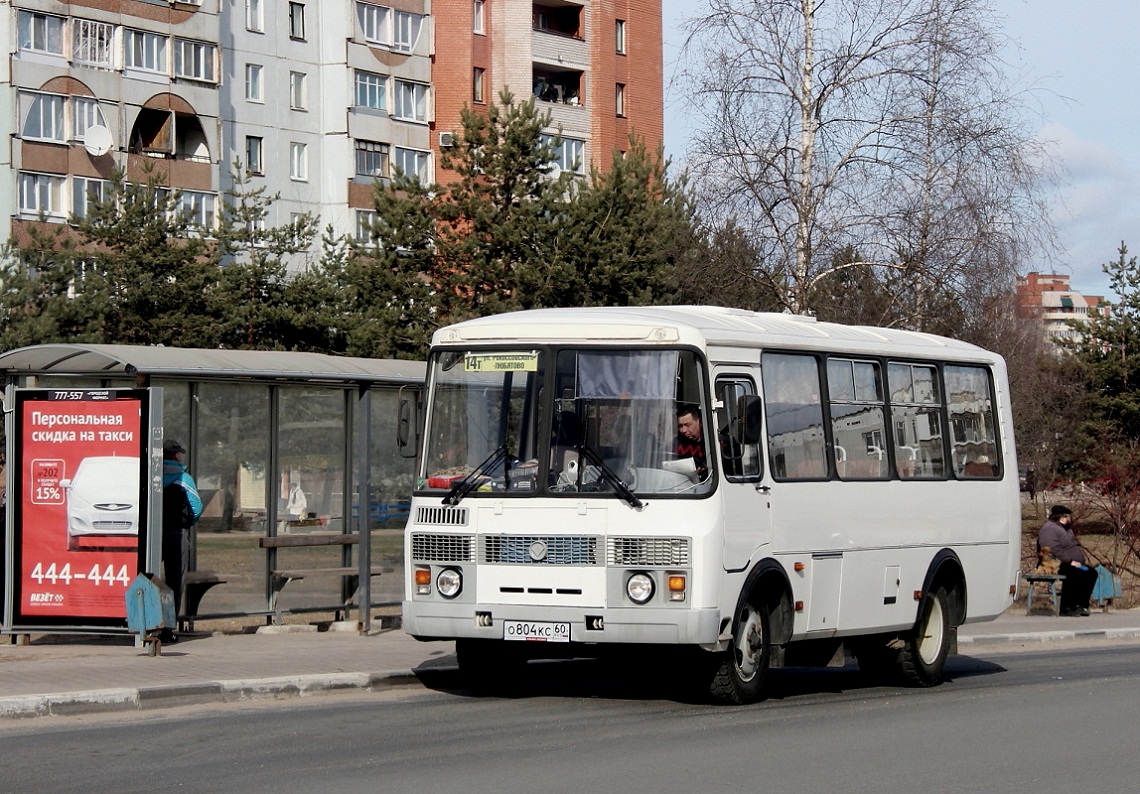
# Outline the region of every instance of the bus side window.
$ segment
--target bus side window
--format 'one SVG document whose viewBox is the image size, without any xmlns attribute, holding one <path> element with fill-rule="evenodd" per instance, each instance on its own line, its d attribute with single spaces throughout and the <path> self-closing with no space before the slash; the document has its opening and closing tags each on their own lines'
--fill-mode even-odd
<svg viewBox="0 0 1140 794">
<path fill-rule="evenodd" d="M 780 480 L 819 480 L 828 476 L 821 387 L 818 359 L 811 355 L 775 353 L 765 353 L 762 357 L 762 370 L 765 416 L 770 463 L 773 475 Z"/>
<path fill-rule="evenodd" d="M 936 388 L 937 374 L 934 366 L 891 362 L 888 365 L 888 379 L 891 398 L 891 415 L 894 431 L 894 446 L 897 474 L 902 479 L 929 479 L 942 478 L 945 474 L 943 449 L 942 410 L 939 400 L 940 390 Z"/>
<path fill-rule="evenodd" d="M 716 409 L 717 437 L 725 476 L 731 479 L 743 478 L 756 479 L 760 474 L 759 436 L 757 431 L 759 403 L 753 383 L 749 380 L 741 378 L 718 378 L 716 385 L 716 399 L 720 407 Z"/>
<path fill-rule="evenodd" d="M 947 365 L 944 370 L 946 401 L 950 424 L 951 457 L 955 475 L 961 479 L 995 479 L 1001 475 L 999 441 L 995 428 L 992 391 L 988 374 L 984 367 Z"/>
<path fill-rule="evenodd" d="M 888 476 L 887 453 L 884 445 L 885 427 L 883 393 L 878 362 L 833 358 L 828 361 L 827 370 L 834 462 L 839 479 L 884 479 Z"/>
</svg>

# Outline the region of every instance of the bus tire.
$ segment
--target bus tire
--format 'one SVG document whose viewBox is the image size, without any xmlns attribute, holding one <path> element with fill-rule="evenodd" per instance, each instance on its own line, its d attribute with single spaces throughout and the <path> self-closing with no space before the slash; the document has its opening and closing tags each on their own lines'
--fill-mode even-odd
<svg viewBox="0 0 1140 794">
<path fill-rule="evenodd" d="M 771 645 L 769 613 L 763 606 L 746 601 L 741 608 L 728 651 L 720 655 L 720 663 L 713 675 L 709 688 L 710 694 L 719 701 L 741 705 L 757 701 L 761 698 L 768 673 L 771 654 Z"/>
<path fill-rule="evenodd" d="M 903 637 L 903 643 L 897 659 L 898 670 L 904 682 L 912 686 L 928 687 L 940 684 L 946 660 L 949 652 L 951 632 L 950 623 L 949 599 L 945 589 L 941 585 L 924 597 L 915 629 Z"/>
</svg>

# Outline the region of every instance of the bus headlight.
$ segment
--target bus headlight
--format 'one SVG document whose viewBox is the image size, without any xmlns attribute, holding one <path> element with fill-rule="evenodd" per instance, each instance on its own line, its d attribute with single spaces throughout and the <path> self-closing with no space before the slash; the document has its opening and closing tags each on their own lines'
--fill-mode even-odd
<svg viewBox="0 0 1140 794">
<path fill-rule="evenodd" d="M 448 568 L 441 571 L 436 578 L 436 583 L 437 589 L 440 595 L 446 598 L 454 598 L 462 591 L 462 576 L 458 570 Z"/>
<path fill-rule="evenodd" d="M 642 573 L 638 573 L 629 577 L 626 586 L 627 594 L 634 603 L 641 604 L 645 604 L 653 597 L 654 591 L 654 584 L 653 580 L 649 575 Z"/>
</svg>

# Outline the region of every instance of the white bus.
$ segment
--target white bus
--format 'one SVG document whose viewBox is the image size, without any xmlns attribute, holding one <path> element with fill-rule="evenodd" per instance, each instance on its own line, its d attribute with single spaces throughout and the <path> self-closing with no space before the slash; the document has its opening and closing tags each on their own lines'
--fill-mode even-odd
<svg viewBox="0 0 1140 794">
<path fill-rule="evenodd" d="M 707 307 L 539 309 L 478 319 L 439 329 L 432 341 L 417 482 L 406 532 L 405 630 L 421 640 L 455 639 L 460 670 L 475 677 L 508 671 L 525 659 L 599 655 L 610 646 L 641 657 L 646 669 L 683 657 L 718 699 L 739 703 L 760 699 L 769 667 L 841 664 L 849 651 L 863 668 L 922 686 L 937 684 L 962 623 L 993 619 L 1011 604 L 1020 556 L 1018 478 L 1005 366 L 1000 356 L 961 341 L 915 332 L 824 323 L 810 318 Z M 661 646 L 684 646 L 689 652 L 665 655 Z"/>
</svg>

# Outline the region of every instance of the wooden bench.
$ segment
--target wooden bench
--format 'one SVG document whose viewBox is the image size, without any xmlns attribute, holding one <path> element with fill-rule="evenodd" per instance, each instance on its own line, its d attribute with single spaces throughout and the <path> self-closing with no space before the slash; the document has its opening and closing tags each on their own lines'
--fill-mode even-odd
<svg viewBox="0 0 1140 794">
<path fill-rule="evenodd" d="M 1027 615 L 1031 614 L 1034 591 L 1040 585 L 1045 585 L 1052 601 L 1053 610 L 1059 613 L 1059 598 L 1058 585 L 1064 582 L 1066 576 L 1058 574 L 1039 574 L 1035 572 L 1020 572 L 1020 578 L 1026 582 L 1027 587 L 1026 610 Z"/>
<path fill-rule="evenodd" d="M 273 612 L 275 625 L 281 625 L 281 613 L 279 597 L 284 588 L 291 582 L 317 576 L 336 576 L 347 582 L 351 594 L 344 603 L 346 613 L 356 599 L 359 589 L 359 568 L 354 566 L 290 569 L 278 568 L 275 563 L 270 571 L 270 588 L 269 609 Z M 359 545 L 360 539 L 358 533 L 318 532 L 314 533 L 290 533 L 281 535 L 260 537 L 259 544 L 262 549 L 269 549 Z M 370 577 L 394 572 L 395 568 L 383 566 L 370 566 Z"/>
<path fill-rule="evenodd" d="M 194 621 L 197 616 L 201 600 L 208 590 L 217 585 L 226 583 L 224 576 L 215 572 L 206 570 L 188 571 L 183 580 L 184 593 L 183 606 L 183 614 L 178 616 L 180 629 L 184 624 L 189 631 L 194 631 Z"/>
</svg>

